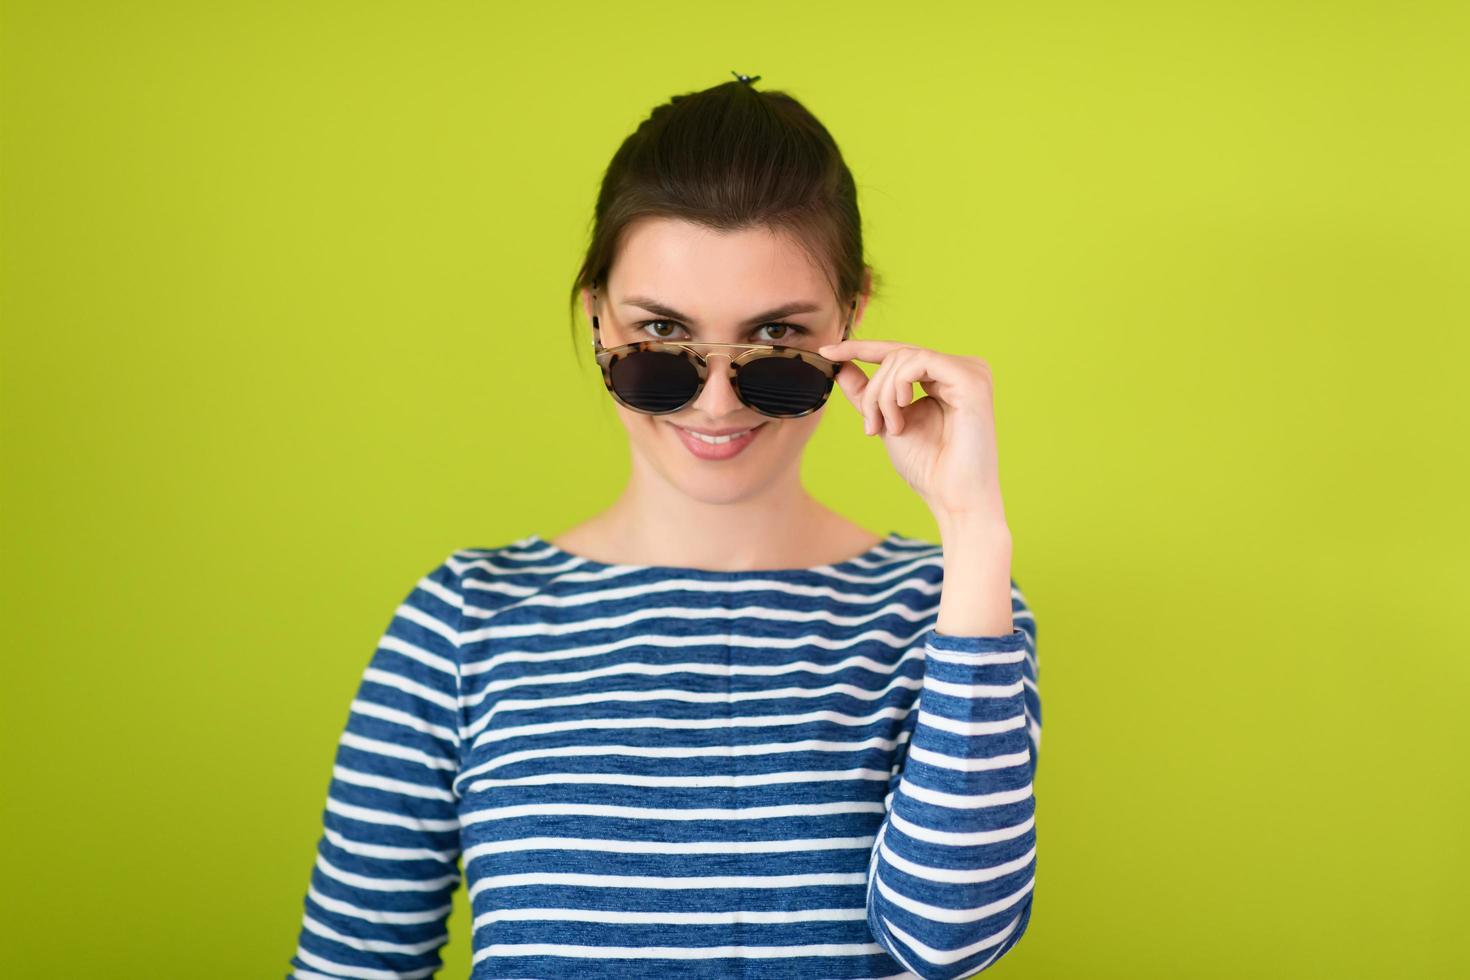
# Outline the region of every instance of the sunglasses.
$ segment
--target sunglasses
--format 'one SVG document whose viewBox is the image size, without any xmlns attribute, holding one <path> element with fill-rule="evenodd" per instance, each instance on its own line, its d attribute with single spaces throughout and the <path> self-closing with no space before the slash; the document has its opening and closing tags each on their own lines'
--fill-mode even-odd
<svg viewBox="0 0 1470 980">
<path fill-rule="evenodd" d="M 760 414 L 774 418 L 796 418 L 816 412 L 826 402 L 842 364 L 805 349 L 784 345 L 710 343 L 648 340 L 607 348 L 601 345 L 596 290 L 592 291 L 593 346 L 606 388 L 619 404 L 643 414 L 660 415 L 677 412 L 697 400 L 710 374 L 708 355 L 719 353 L 728 358 L 731 384 L 741 402 Z M 842 338 L 847 338 L 857 303 L 854 298 Z"/>
</svg>

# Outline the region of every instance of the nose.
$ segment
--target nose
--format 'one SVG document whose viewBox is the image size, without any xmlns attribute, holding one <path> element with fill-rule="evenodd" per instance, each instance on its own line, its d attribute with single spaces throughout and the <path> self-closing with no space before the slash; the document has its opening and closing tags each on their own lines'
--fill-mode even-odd
<svg viewBox="0 0 1470 980">
<path fill-rule="evenodd" d="M 711 354 L 707 356 L 708 374 L 703 389 L 691 406 L 697 408 L 706 417 L 712 419 L 723 419 L 746 409 L 736 393 L 731 380 L 730 355 L 722 354 Z"/>
</svg>

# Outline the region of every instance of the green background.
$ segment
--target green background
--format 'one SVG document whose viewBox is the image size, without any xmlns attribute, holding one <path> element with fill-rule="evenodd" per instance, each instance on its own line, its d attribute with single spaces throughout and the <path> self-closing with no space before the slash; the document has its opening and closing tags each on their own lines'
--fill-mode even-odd
<svg viewBox="0 0 1470 980">
<path fill-rule="evenodd" d="M 1014 977 L 1442 977 L 1465 967 L 1469 537 L 1467 533 L 1467 5 L 1463 3 L 740 3 L 736 5 L 416 3 L 46 3 L 3 4 L 3 428 L 3 975 L 15 977 L 264 977 L 283 975 L 293 953 L 337 736 L 360 673 L 399 599 L 451 549 L 554 534 L 611 502 L 627 471 L 625 435 L 585 351 L 573 353 L 566 302 L 602 172 L 617 145 L 658 102 L 747 73 L 799 97 L 829 126 L 857 177 L 871 261 L 885 281 L 857 334 L 985 357 L 995 374 L 1000 461 L 1018 579 L 1038 616 L 1044 722 L 1035 913 L 1025 940 L 989 972 Z M 869 528 L 937 540 L 933 522 L 844 399 L 834 398 L 804 466 L 813 493 Z M 443 977 L 467 976 L 470 923 L 460 891 Z"/>
</svg>

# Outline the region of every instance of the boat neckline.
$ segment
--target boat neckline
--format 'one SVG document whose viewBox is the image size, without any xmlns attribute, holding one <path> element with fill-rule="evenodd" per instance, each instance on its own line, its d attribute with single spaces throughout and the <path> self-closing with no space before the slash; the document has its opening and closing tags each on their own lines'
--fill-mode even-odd
<svg viewBox="0 0 1470 980">
<path fill-rule="evenodd" d="M 871 570 L 873 560 L 886 556 L 886 549 L 908 540 L 896 530 L 889 530 L 878 543 L 861 553 L 841 561 L 813 566 L 790 568 L 730 570 L 705 569 L 689 566 L 603 562 L 571 552 L 534 533 L 525 538 L 525 547 L 543 549 L 554 557 L 576 561 L 579 569 L 598 571 L 613 570 L 628 572 L 655 572 L 711 578 L 739 578 L 806 575 L 848 570 Z"/>
</svg>

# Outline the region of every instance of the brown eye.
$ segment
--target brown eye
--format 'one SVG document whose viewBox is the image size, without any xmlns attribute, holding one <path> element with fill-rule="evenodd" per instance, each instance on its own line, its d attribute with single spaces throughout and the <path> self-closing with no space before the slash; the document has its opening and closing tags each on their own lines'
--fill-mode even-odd
<svg viewBox="0 0 1470 980">
<path fill-rule="evenodd" d="M 672 321 L 660 320 L 651 320 L 640 323 L 640 329 L 647 330 L 658 325 L 670 326 L 674 330 L 682 329 Z M 666 340 L 671 339 L 671 334 L 659 333 L 655 331 L 652 336 L 652 339 L 661 339 Z"/>
<path fill-rule="evenodd" d="M 761 325 L 757 330 L 775 330 L 779 332 L 776 336 L 767 336 L 761 339 L 768 343 L 783 344 L 809 334 L 806 328 L 790 323 L 779 322 Z M 648 339 L 665 340 L 676 339 L 676 332 L 685 329 L 675 321 L 665 320 L 647 320 L 638 324 L 639 329 L 647 332 Z M 660 328 L 667 328 L 666 332 Z"/>
<path fill-rule="evenodd" d="M 797 325 L 788 323 L 772 323 L 763 325 L 760 329 L 775 329 L 783 331 L 782 335 L 766 338 L 770 343 L 785 343 L 795 340 L 809 332 Z"/>
</svg>

